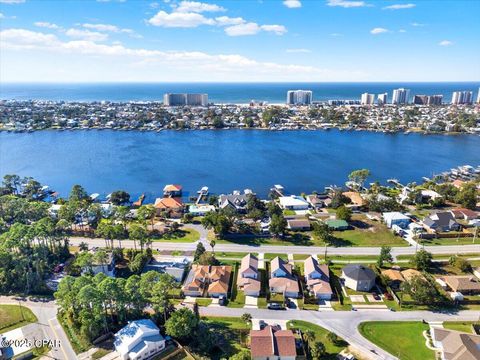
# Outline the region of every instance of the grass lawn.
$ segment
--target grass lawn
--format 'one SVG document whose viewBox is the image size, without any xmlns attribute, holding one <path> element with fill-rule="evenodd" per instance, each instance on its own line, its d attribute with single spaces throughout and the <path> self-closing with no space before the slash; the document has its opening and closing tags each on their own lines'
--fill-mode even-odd
<svg viewBox="0 0 480 360">
<path fill-rule="evenodd" d="M 334 245 L 339 246 L 349 246 L 376 247 L 384 245 L 395 246 L 408 246 L 408 243 L 403 239 L 395 235 L 387 228 L 383 224 L 375 223 L 375 226 L 371 228 L 365 229 L 356 228 L 352 230 L 338 231 L 334 231 Z"/>
<path fill-rule="evenodd" d="M 0 305 L 0 331 L 3 333 L 26 325 L 38 321 L 36 317 L 31 310 L 23 306 L 17 305 Z"/>
<path fill-rule="evenodd" d="M 425 345 L 425 339 L 422 334 L 424 330 L 428 330 L 429 326 L 420 322 L 385 322 L 376 321 L 372 322 L 364 322 L 359 325 L 359 331 L 364 337 L 383 349 L 402 360 L 415 360 L 419 359 L 426 360 L 435 360 L 435 355 L 434 351 L 428 349 Z"/>
<path fill-rule="evenodd" d="M 212 331 L 223 336 L 227 340 L 227 344 L 220 344 L 219 349 L 210 355 L 212 360 L 227 358 L 241 350 L 246 349 L 247 345 L 249 332 L 251 328 L 251 325 L 246 323 L 239 318 L 229 317 L 202 317 L 202 319 Z"/>
<path fill-rule="evenodd" d="M 236 308 L 243 308 L 245 304 L 245 297 L 246 297 L 243 291 L 239 290 L 238 289 L 234 300 L 228 300 L 227 307 Z"/>
<path fill-rule="evenodd" d="M 454 237 L 455 238 L 442 238 L 426 239 L 422 242 L 425 246 L 442 245 L 454 245 L 475 244 L 479 244 L 480 240 L 478 238 L 474 243 L 473 240 L 475 238 L 469 237 L 462 237 L 458 238 Z"/>
<path fill-rule="evenodd" d="M 236 258 L 240 259 L 249 253 L 243 252 L 215 252 L 216 259 L 217 258 Z M 257 256 L 259 255 L 256 253 L 252 253 L 252 255 Z"/>
<path fill-rule="evenodd" d="M 199 232 L 194 229 L 188 228 L 183 228 L 174 232 L 165 234 L 161 237 L 158 239 L 154 239 L 153 242 L 160 241 L 178 242 L 185 243 L 194 242 L 198 240 L 199 240 L 200 236 Z"/>
<path fill-rule="evenodd" d="M 443 327 L 447 329 L 459 331 L 468 333 L 473 334 L 473 331 L 472 326 L 475 322 L 460 322 L 446 321 L 448 322 L 443 322 Z"/>
<path fill-rule="evenodd" d="M 346 347 L 349 346 L 347 342 L 340 338 L 337 344 L 332 343 L 328 338 L 329 331 L 317 325 L 304 321 L 296 320 L 292 320 L 287 323 L 288 328 L 293 329 L 298 329 L 304 332 L 308 330 L 313 331 L 315 335 L 315 340 L 319 341 L 325 345 L 326 350 L 327 354 L 321 359 L 336 359 L 336 355 Z"/>
<path fill-rule="evenodd" d="M 111 350 L 100 348 L 99 348 L 96 352 L 92 354 L 92 359 L 99 359 L 108 354 L 113 351 Z"/>
<path fill-rule="evenodd" d="M 278 256 L 278 257 L 283 258 L 286 262 L 287 260 L 287 254 L 285 253 L 265 253 L 264 255 L 264 259 L 267 260 L 272 260 Z"/>
<path fill-rule="evenodd" d="M 196 298 L 196 302 L 198 305 L 199 306 L 208 306 L 212 303 L 212 299 L 210 298 Z"/>
</svg>

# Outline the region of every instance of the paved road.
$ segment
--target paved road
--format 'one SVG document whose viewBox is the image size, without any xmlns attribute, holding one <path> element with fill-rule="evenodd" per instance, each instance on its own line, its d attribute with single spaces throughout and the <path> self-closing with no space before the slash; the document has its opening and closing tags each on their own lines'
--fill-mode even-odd
<svg viewBox="0 0 480 360">
<path fill-rule="evenodd" d="M 38 320 L 37 325 L 40 327 L 44 334 L 45 339 L 54 340 L 52 339 L 59 340 L 61 345 L 59 348 L 53 348 L 48 355 L 55 359 L 66 360 L 78 359 L 63 329 L 56 318 L 57 312 L 57 305 L 53 302 L 42 302 L 40 301 L 36 302 L 27 300 L 25 301 L 20 301 L 21 306 L 22 305 L 29 308 L 36 315 Z M 10 297 L 0 296 L 0 303 L 5 304 L 12 304 L 19 305 L 19 301 L 16 300 Z"/>
<path fill-rule="evenodd" d="M 236 244 L 226 244 L 218 243 L 215 247 L 215 251 L 222 252 L 253 252 L 276 253 L 309 254 L 323 254 L 325 251 L 325 247 L 306 246 L 295 246 L 261 245 L 257 246 Z M 480 253 L 480 244 L 470 245 L 455 245 L 433 246 L 426 246 L 425 249 L 434 254 Z M 327 251 L 329 255 L 348 255 L 352 256 L 361 255 L 378 255 L 380 252 L 380 247 L 328 247 Z M 194 251 L 198 242 L 186 243 L 155 241 L 151 244 L 153 249 L 163 250 Z M 69 239 L 71 245 L 78 246 L 81 242 L 85 242 L 92 246 L 101 247 L 105 247 L 105 240 L 100 238 L 95 238 L 73 237 Z M 392 247 L 392 255 L 395 257 L 399 255 L 410 255 L 416 253 L 416 248 L 412 246 L 407 247 Z M 130 240 L 122 240 L 121 243 L 123 248 L 134 248 L 134 243 Z M 204 243 L 206 249 L 210 248 L 208 241 L 202 236 L 200 241 Z M 119 243 L 115 240 L 115 244 Z"/>
<path fill-rule="evenodd" d="M 393 312 L 382 310 L 340 311 L 327 311 L 323 312 L 315 311 L 297 310 L 275 311 L 264 309 L 250 309 L 218 307 L 201 307 L 200 310 L 201 315 L 210 316 L 239 316 L 247 312 L 251 314 L 254 319 L 270 320 L 273 324 L 276 320 L 304 320 L 319 325 L 335 333 L 343 338 L 359 351 L 367 358 L 377 360 L 384 359 L 388 360 L 397 358 L 381 349 L 370 342 L 361 335 L 358 330 L 358 326 L 361 322 L 370 321 L 446 321 L 478 321 L 480 314 L 478 311 L 463 311 L 456 313 L 437 313 L 425 311 L 413 311 Z M 374 354 L 371 350 L 375 350 Z"/>
</svg>

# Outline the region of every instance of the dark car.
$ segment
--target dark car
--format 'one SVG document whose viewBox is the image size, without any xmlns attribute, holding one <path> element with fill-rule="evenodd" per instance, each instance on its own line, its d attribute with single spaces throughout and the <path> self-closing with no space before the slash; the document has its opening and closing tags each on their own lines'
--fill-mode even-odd
<svg viewBox="0 0 480 360">
<path fill-rule="evenodd" d="M 378 294 L 374 292 L 375 293 L 372 293 L 373 298 L 378 301 L 382 299 L 381 298 Z"/>
<path fill-rule="evenodd" d="M 267 307 L 268 309 L 273 310 L 285 310 L 285 308 L 282 304 L 276 303 L 269 303 Z"/>
<path fill-rule="evenodd" d="M 297 305 L 292 300 L 288 299 L 286 301 L 286 306 L 291 309 L 296 309 L 297 307 Z"/>
</svg>

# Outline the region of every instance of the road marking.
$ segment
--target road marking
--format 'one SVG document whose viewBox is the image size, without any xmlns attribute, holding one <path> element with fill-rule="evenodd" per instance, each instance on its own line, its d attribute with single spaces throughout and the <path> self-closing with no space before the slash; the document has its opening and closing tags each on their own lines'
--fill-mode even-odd
<svg viewBox="0 0 480 360">
<path fill-rule="evenodd" d="M 63 353 L 65 357 L 65 359 L 69 360 L 69 359 L 62 345 L 60 337 L 59 337 L 57 332 L 52 324 L 52 320 L 53 319 L 55 319 L 59 325 L 60 326 L 61 326 L 57 319 L 55 318 L 53 318 L 48 320 L 50 327 L 54 333 L 54 334 L 56 337 L 60 342 L 60 346 L 61 350 Z M 67 339 L 68 341 L 68 338 Z"/>
</svg>

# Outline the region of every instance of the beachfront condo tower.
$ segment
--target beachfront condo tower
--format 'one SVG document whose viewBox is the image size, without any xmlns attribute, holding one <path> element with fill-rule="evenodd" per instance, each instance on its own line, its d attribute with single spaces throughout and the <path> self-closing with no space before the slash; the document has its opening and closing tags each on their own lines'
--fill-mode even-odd
<svg viewBox="0 0 480 360">
<path fill-rule="evenodd" d="M 290 105 L 308 105 L 312 103 L 312 91 L 308 90 L 291 90 L 287 92 L 287 104 Z"/>
<path fill-rule="evenodd" d="M 165 93 L 164 96 L 164 105 L 169 106 L 183 106 L 187 105 L 192 106 L 208 106 L 208 94 L 183 93 Z"/>
<path fill-rule="evenodd" d="M 408 104 L 409 102 L 409 97 L 410 89 L 400 88 L 398 89 L 393 90 L 392 103 L 393 104 L 399 105 L 400 104 Z"/>
</svg>

